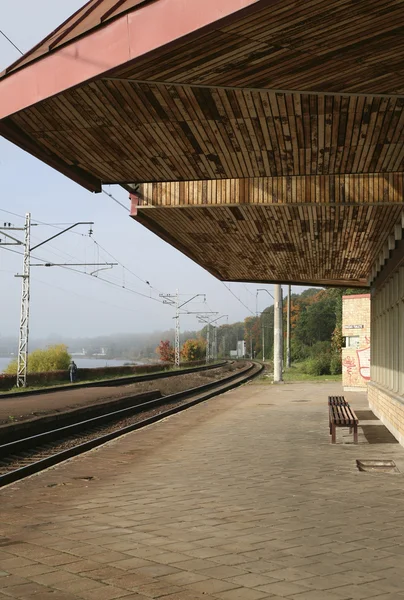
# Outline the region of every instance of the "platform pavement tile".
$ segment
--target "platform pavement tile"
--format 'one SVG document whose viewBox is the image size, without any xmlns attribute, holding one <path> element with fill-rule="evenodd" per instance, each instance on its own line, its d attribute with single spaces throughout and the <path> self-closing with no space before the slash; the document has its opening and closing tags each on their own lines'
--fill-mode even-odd
<svg viewBox="0 0 404 600">
<path fill-rule="evenodd" d="M 308 588 L 296 582 L 279 581 L 272 583 L 263 585 L 258 587 L 259 591 L 264 592 L 268 595 L 290 596 L 294 594 L 299 594 L 308 591 Z"/>
<path fill-rule="evenodd" d="M 70 563 L 76 562 L 77 560 L 75 556 L 71 554 L 65 553 L 58 553 L 46 556 L 41 556 L 37 558 L 37 562 L 50 566 L 59 566 Z"/>
<path fill-rule="evenodd" d="M 14 572 L 14 569 L 18 569 L 21 567 L 28 566 L 36 564 L 33 560 L 22 557 L 13 556 L 12 558 L 8 558 L 1 561 L 1 566 L 2 570 L 12 573 Z"/>
<path fill-rule="evenodd" d="M 2 576 L 0 582 L 0 589 L 5 589 L 5 588 L 24 584 L 29 583 L 29 580 L 20 576 L 12 574 L 7 574 L 6 576 Z"/>
<path fill-rule="evenodd" d="M 103 581 L 107 579 L 121 576 L 126 575 L 124 571 L 114 566 L 106 564 L 95 563 L 93 564 L 97 566 L 95 568 L 91 568 L 79 574 L 83 576 L 98 580 Z"/>
<path fill-rule="evenodd" d="M 244 588 L 245 587 L 219 592 L 214 595 L 222 600 L 263 600 L 269 597 L 267 593 L 252 589 Z"/>
<path fill-rule="evenodd" d="M 27 583 L 18 585 L 5 588 L 2 590 L 5 595 L 13 598 L 24 599 L 30 596 L 36 595 L 38 599 L 42 597 L 39 594 L 45 593 L 49 589 L 46 587 L 41 585 L 34 582 L 29 582 Z"/>
<path fill-rule="evenodd" d="M 160 600 L 217 600 L 216 595 L 215 597 L 208 595 L 202 594 L 204 595 L 197 594 L 191 591 L 182 591 L 171 594 L 162 596 Z"/>
<path fill-rule="evenodd" d="M 105 552 L 93 553 L 91 556 L 91 560 L 99 563 L 106 564 L 110 564 L 127 559 L 129 557 L 123 553 L 113 552 L 103 551 Z"/>
<path fill-rule="evenodd" d="M 34 559 L 55 554 L 54 550 L 36 545 L 22 543 L 24 544 L 10 544 L 7 546 L 8 552 L 13 555 L 30 559 L 32 558 Z"/>
<path fill-rule="evenodd" d="M 79 598 L 83 598 L 85 600 L 114 600 L 118 598 L 122 598 L 131 594 L 133 592 L 116 587 L 105 585 L 93 589 L 89 589 L 76 592 L 76 594 Z"/>
<path fill-rule="evenodd" d="M 137 557 L 133 557 L 129 556 L 123 560 L 114 561 L 109 563 L 110 565 L 119 569 L 126 570 L 133 570 L 142 567 L 151 567 L 155 565 L 155 562 Z"/>
<path fill-rule="evenodd" d="M 95 570 L 100 568 L 100 564 L 101 563 L 86 559 L 82 559 L 80 560 L 76 560 L 76 562 L 70 563 L 63 565 L 63 570 L 68 572 L 80 574 L 80 573 L 84 573 L 88 571 Z"/>
<path fill-rule="evenodd" d="M 333 592 L 327 591 L 325 596 L 324 591 L 312 590 L 309 592 L 304 592 L 300 594 L 296 595 L 288 596 L 288 600 L 350 600 L 353 598 L 348 594 L 350 594 L 349 590 L 346 590 L 346 595 L 343 593 L 332 591 Z"/>
<path fill-rule="evenodd" d="M 83 544 L 79 545 L 76 541 L 74 546 L 65 552 L 74 556 L 76 561 L 78 557 L 85 558 L 90 557 L 91 560 L 95 554 L 99 553 L 100 549 L 96 546 L 87 544 Z"/>
<path fill-rule="evenodd" d="M 375 583 L 376 588 L 380 581 L 381 586 L 387 577 L 381 570 L 375 573 L 362 573 L 349 570 L 349 565 L 343 576 L 340 574 L 335 574 L 315 577 L 311 579 L 305 579 L 304 584 L 311 588 L 327 590 L 336 588 L 341 585 L 341 581 L 348 585 L 359 585 L 371 583 Z M 404 580 L 401 576 L 401 586 Z"/>
<path fill-rule="evenodd" d="M 72 580 L 53 583 L 52 586 L 53 589 L 64 592 L 67 591 L 73 594 L 78 594 L 83 591 L 92 590 L 103 587 L 102 583 L 84 577 L 80 577 L 80 579 L 73 581 Z"/>
<path fill-rule="evenodd" d="M 166 596 L 171 595 L 177 594 L 183 591 L 183 587 L 178 586 L 174 585 L 169 585 L 165 582 L 160 582 L 157 580 L 151 580 L 147 583 L 143 582 L 138 584 L 136 588 L 134 588 L 136 592 L 149 598 L 161 598 Z"/>
<path fill-rule="evenodd" d="M 207 577 L 197 572 L 196 573 L 189 571 L 183 570 L 173 574 L 165 575 L 159 578 L 162 582 L 175 585 L 182 586 L 192 583 L 203 581 L 207 579 Z"/>
<path fill-rule="evenodd" d="M 390 574 L 384 579 L 382 579 L 372 582 L 375 588 L 385 593 L 388 592 L 404 592 L 404 569 L 402 569 L 400 573 Z M 404 567 L 404 561 L 403 564 Z"/>
<path fill-rule="evenodd" d="M 179 569 L 197 571 L 218 566 L 215 562 L 206 559 L 192 558 L 188 557 L 184 560 L 175 561 L 168 563 Z M 165 562 L 161 560 L 160 555 L 157 560 L 160 562 Z"/>
<path fill-rule="evenodd" d="M 69 581 L 78 581 L 81 579 L 78 575 L 71 573 L 59 569 L 49 573 L 34 575 L 31 576 L 30 579 L 40 584 L 50 586 L 55 583 Z"/>
<path fill-rule="evenodd" d="M 142 577 L 135 573 L 122 573 L 118 576 L 112 576 L 108 575 L 101 578 L 102 582 L 112 586 L 119 587 L 125 589 L 133 590 L 138 588 L 144 581 Z M 90 577 L 93 575 L 89 572 L 88 576 Z"/>
<path fill-rule="evenodd" d="M 112 524 L 113 535 L 103 534 L 92 539 L 90 561 L 95 551 L 105 558 L 104 540 L 127 543 L 126 535 L 115 527 L 127 514 L 131 525 L 136 524 L 133 535 L 152 532 L 147 543 L 155 552 L 152 559 L 158 563 L 158 552 L 178 552 L 187 556 L 215 561 L 214 556 L 198 555 L 198 549 L 219 550 L 217 557 L 248 558 L 247 562 L 268 561 L 272 567 L 262 576 L 270 576 L 277 568 L 309 570 L 311 565 L 349 564 L 349 553 L 365 551 L 360 557 L 351 555 L 359 573 L 368 572 L 364 563 L 373 557 L 370 540 L 372 528 L 365 525 L 373 517 L 380 532 L 397 517 L 397 498 L 403 489 L 397 479 L 390 478 L 383 490 L 374 486 L 375 478 L 359 476 L 351 465 L 357 449 L 332 447 L 328 443 L 323 398 L 320 409 L 312 402 L 299 408 L 302 419 L 296 419 L 297 405 L 289 407 L 284 400 L 292 386 L 284 386 L 281 391 L 246 386 L 238 391 L 153 426 L 70 463 L 64 467 L 64 475 L 90 464 L 100 479 L 92 487 L 95 511 L 86 510 L 86 518 L 91 518 L 84 535 L 98 531 L 88 527 Z M 56 517 L 67 500 L 62 518 L 78 514 L 77 506 L 90 505 L 88 495 L 75 497 L 66 487 L 52 488 L 53 503 L 47 506 L 47 512 Z M 282 396 L 282 403 L 272 412 L 264 412 L 253 398 L 260 396 L 264 399 L 268 394 Z M 403 555 L 389 551 L 380 562 L 391 565 Z M 133 461 L 134 441 L 136 447 L 146 444 L 139 464 Z M 368 584 L 343 587 L 359 593 L 372 593 Z M 274 590 L 244 588 L 242 598 L 250 591 L 274 597 Z M 389 529 L 392 538 L 400 535 L 403 526 L 399 523 Z M 72 528 L 66 518 L 68 536 L 77 536 L 80 527 Z M 159 445 L 167 434 L 169 438 L 162 458 Z M 284 433 L 294 424 L 293 445 Z M 353 540 L 337 540 L 347 533 L 348 528 L 353 535 Z M 175 504 L 173 520 L 167 514 L 167 510 Z M 173 592 L 176 600 L 185 592 L 180 589 Z M 50 473 L 39 476 L 36 481 L 55 476 Z M 305 588 L 297 596 L 307 592 L 314 594 L 317 590 Z M 299 385 L 293 393 L 301 395 L 304 387 Z M 51 524 L 46 529 L 50 536 L 55 529 Z M 391 446 L 383 451 L 389 454 L 396 448 Z M 375 449 L 363 447 L 361 451 L 367 453 Z M 36 494 L 36 488 L 27 481 L 27 485 Z M 237 526 L 244 531 L 244 535 L 238 535 Z M 310 393 L 317 395 L 317 388 L 312 387 Z M 118 480 L 115 490 L 109 483 Z M 331 551 L 339 544 L 340 553 Z M 310 435 L 306 431 L 309 415 Z M 181 512 L 187 517 L 186 522 L 181 520 Z M 167 598 L 168 589 L 160 588 Z M 130 552 L 122 552 L 125 561 Z M 34 521 L 40 525 L 40 514 Z M 240 562 L 240 570 L 245 571 L 245 566 Z M 43 513 L 43 521 L 50 518 Z M 321 577 L 327 573 L 313 573 Z M 369 506 L 364 508 L 364 497 Z M 339 522 L 344 517 L 344 528 Z M 160 582 L 164 575 L 155 577 Z"/>
<path fill-rule="evenodd" d="M 68 592 L 64 592 L 56 590 L 48 590 L 41 592 L 40 596 L 36 594 L 24 596 L 21 600 L 79 600 L 77 596 Z M 1 595 L 2 600 L 10 600 L 10 596 Z M 0 594 L 2 593 L 0 590 Z"/>
<path fill-rule="evenodd" d="M 143 575 L 154 578 L 159 577 L 166 575 L 177 573 L 180 571 L 174 567 L 168 565 L 162 564 L 158 564 L 157 562 L 149 566 L 146 566 L 135 569 L 132 572 L 138 573 L 139 575 Z"/>
<path fill-rule="evenodd" d="M 251 561 L 250 557 L 245 557 L 242 555 L 235 555 L 243 561 L 239 564 L 243 564 L 243 569 L 250 573 L 264 573 L 272 576 L 271 570 L 272 571 L 278 570 L 283 566 L 279 563 L 273 562 L 262 559 L 256 560 Z"/>
<path fill-rule="evenodd" d="M 106 550 L 111 551 L 115 551 L 125 553 L 129 550 L 136 548 L 136 543 L 130 540 L 126 542 L 126 536 L 119 537 L 119 541 L 112 542 L 101 545 Z"/>
<path fill-rule="evenodd" d="M 159 553 L 154 556 L 151 560 L 155 562 L 158 562 L 162 564 L 172 565 L 179 568 L 186 568 L 181 566 L 184 562 L 192 560 L 192 557 L 188 556 L 184 554 L 173 552 L 162 552 L 164 553 Z"/>
<path fill-rule="evenodd" d="M 34 575 L 39 575 L 56 571 L 59 569 L 55 566 L 51 566 L 40 564 L 39 563 L 28 566 L 14 569 L 14 574 L 25 578 L 29 578 Z M 0 564 L 1 566 L 1 561 Z"/>
<path fill-rule="evenodd" d="M 150 597 L 144 596 L 146 595 L 141 594 L 134 592 L 136 593 L 131 593 L 123 598 L 125 598 L 125 600 L 150 600 Z"/>
<path fill-rule="evenodd" d="M 162 548 L 166 551 L 177 551 L 182 553 L 182 552 L 186 553 L 187 551 L 194 550 L 199 547 L 195 544 L 187 542 L 174 542 L 167 540 L 166 541 L 161 547 Z"/>
<path fill-rule="evenodd" d="M 195 592 L 198 592 L 202 594 L 209 594 L 214 595 L 219 592 L 226 591 L 239 588 L 240 586 L 236 584 L 229 581 L 219 579 L 211 578 L 206 578 L 203 580 L 190 583 L 186 584 L 184 587 Z"/>
<path fill-rule="evenodd" d="M 246 574 L 227 578 L 227 582 L 228 581 L 237 585 L 241 587 L 252 588 L 256 588 L 260 586 L 267 585 L 273 583 L 279 582 L 279 578 L 277 578 L 261 574 L 253 573 L 248 573 Z"/>
<path fill-rule="evenodd" d="M 232 566 L 241 566 L 244 570 L 248 570 L 247 566 L 243 566 L 253 562 L 257 562 L 254 558 L 248 555 L 242 554 L 228 554 L 228 553 L 218 556 L 213 556 L 209 559 L 216 564 Z"/>
<path fill-rule="evenodd" d="M 147 546 L 143 544 L 138 547 L 132 549 L 125 552 L 128 556 L 132 556 L 146 559 L 155 560 L 155 556 L 156 557 L 162 554 L 177 554 L 181 556 L 183 554 L 172 551 L 174 552 L 169 552 L 164 548 L 160 548 L 153 546 Z"/>
</svg>

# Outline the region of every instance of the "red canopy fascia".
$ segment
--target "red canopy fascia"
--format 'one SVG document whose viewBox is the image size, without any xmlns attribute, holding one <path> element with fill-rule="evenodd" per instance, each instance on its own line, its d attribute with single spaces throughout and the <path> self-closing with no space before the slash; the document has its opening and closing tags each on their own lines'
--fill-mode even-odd
<svg viewBox="0 0 404 600">
<path fill-rule="evenodd" d="M 101 27 L 89 32 L 58 49 L 48 53 L 18 70 L 4 76 L 0 81 L 0 120 L 56 94 L 94 79 L 112 70 L 184 37 L 199 33 L 201 29 L 210 28 L 217 22 L 229 17 L 241 10 L 257 4 L 260 0 L 164 0 L 158 0 L 149 4 L 141 5 L 134 10 Z"/>
</svg>

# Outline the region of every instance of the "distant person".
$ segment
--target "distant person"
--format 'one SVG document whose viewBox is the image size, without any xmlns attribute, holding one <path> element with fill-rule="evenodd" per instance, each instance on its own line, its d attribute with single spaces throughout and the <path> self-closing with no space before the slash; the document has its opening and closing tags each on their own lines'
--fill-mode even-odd
<svg viewBox="0 0 404 600">
<path fill-rule="evenodd" d="M 76 381 L 78 368 L 76 364 L 72 359 L 69 365 L 69 371 L 70 379 L 71 383 L 74 383 Z"/>
</svg>

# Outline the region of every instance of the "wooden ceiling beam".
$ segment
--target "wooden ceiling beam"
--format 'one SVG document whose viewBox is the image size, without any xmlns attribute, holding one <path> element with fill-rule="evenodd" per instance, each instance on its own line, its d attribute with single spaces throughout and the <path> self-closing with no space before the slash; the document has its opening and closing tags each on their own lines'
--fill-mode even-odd
<svg viewBox="0 0 404 600">
<path fill-rule="evenodd" d="M 368 99 L 370 95 L 375 98 L 392 99 L 404 99 L 404 92 L 400 93 L 385 93 L 381 94 L 375 93 L 346 92 L 332 91 L 319 91 L 308 89 L 280 89 L 269 86 L 265 87 L 251 86 L 237 86 L 210 84 L 201 84 L 189 82 L 163 81 L 152 79 L 147 80 L 130 77 L 121 77 L 109 76 L 100 78 L 104 81 L 130 82 L 148 85 L 153 84 L 168 87 L 195 88 L 210 90 L 231 91 L 254 92 L 270 92 L 276 94 L 305 94 L 323 97 L 328 96 L 338 96 L 348 98 L 363 98 Z"/>
</svg>

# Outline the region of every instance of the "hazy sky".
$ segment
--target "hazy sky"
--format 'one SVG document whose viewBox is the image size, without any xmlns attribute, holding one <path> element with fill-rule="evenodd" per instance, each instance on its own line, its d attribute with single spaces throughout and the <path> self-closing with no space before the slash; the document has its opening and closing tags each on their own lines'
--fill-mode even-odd
<svg viewBox="0 0 404 600">
<path fill-rule="evenodd" d="M 9 222 L 21 227 L 24 219 L 3 212 L 8 211 L 21 215 L 31 211 L 33 220 L 56 224 L 69 224 L 79 221 L 94 221 L 94 239 L 104 248 L 140 278 L 149 281 L 156 290 L 152 294 L 158 298 L 158 292 L 174 293 L 177 287 L 181 294 L 206 293 L 210 309 L 229 316 L 229 322 L 240 320 L 251 314 L 220 282 L 189 259 L 131 219 L 125 211 L 104 194 L 92 194 L 0 137 L 0 223 Z M 117 332 L 141 332 L 173 327 L 173 308 L 87 276 L 59 268 L 32 267 L 30 334 L 36 338 L 56 333 L 71 336 L 106 334 Z M 0 27 L 24 53 L 42 39 L 72 13 L 84 4 L 84 0 L 0 0 Z M 22 257 L 0 248 L 0 336 L 18 335 L 21 280 L 13 276 L 21 271 Z M 88 227 L 82 226 L 73 233 L 66 234 L 35 252 L 35 256 L 54 262 L 72 263 L 112 261 L 111 257 L 99 250 L 90 238 L 76 233 L 86 234 Z M 110 271 L 102 271 L 99 275 L 120 286 L 124 285 L 141 293 L 150 294 L 150 288 L 120 266 Z M 254 312 L 257 284 L 228 284 L 234 293 Z M 19 57 L 18 52 L 0 34 L 0 71 Z M 41 225 L 32 229 L 33 240 L 31 245 L 56 233 L 54 228 Z M 128 193 L 116 185 L 110 192 L 129 208 Z M 183 316 L 180 329 L 200 328 L 194 316 Z M 270 297 L 264 293 L 259 294 L 259 311 L 272 302 Z M 193 304 L 192 310 L 203 309 L 203 305 Z M 272 294 L 273 286 L 265 286 Z M 305 288 L 292 288 L 296 292 Z"/>
</svg>

